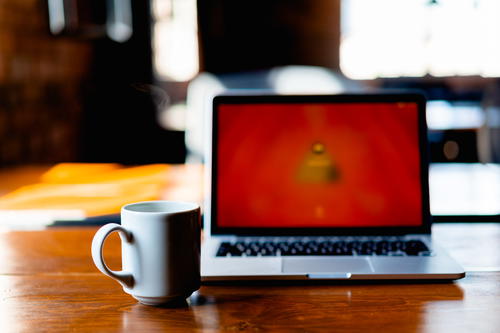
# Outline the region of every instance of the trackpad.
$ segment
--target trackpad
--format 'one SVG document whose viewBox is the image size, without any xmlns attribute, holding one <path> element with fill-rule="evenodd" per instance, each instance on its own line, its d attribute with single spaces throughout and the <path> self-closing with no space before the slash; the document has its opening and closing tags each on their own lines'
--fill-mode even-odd
<svg viewBox="0 0 500 333">
<path fill-rule="evenodd" d="M 307 257 L 295 258 L 283 258 L 282 272 L 285 273 L 357 273 L 371 273 L 373 270 L 367 258 L 335 258 L 327 257 L 329 258 Z"/>
</svg>

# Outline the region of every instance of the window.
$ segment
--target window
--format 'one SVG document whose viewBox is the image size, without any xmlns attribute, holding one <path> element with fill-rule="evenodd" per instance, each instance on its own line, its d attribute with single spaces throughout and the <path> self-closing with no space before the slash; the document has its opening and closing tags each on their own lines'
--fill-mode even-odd
<svg viewBox="0 0 500 333">
<path fill-rule="evenodd" d="M 500 77 L 500 4 L 499 0 L 386 0 L 342 0 L 342 36 L 340 48 L 340 65 L 343 72 L 349 77 L 355 79 L 369 79 L 391 77 L 420 77 L 428 74 L 432 76 L 462 76 L 477 75 L 485 77 Z"/>
<path fill-rule="evenodd" d="M 155 71 L 159 79 L 171 81 L 187 81 L 193 78 L 198 72 L 198 54 L 196 8 L 196 0 L 153 0 L 154 28 L 154 38 L 153 42 Z"/>
</svg>

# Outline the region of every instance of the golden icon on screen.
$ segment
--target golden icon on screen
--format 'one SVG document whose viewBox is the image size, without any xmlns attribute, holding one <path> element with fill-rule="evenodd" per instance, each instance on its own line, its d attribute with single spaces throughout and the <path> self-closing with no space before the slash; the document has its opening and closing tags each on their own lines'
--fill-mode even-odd
<svg viewBox="0 0 500 333">
<path fill-rule="evenodd" d="M 304 159 L 299 168 L 298 173 L 298 180 L 302 182 L 315 183 L 330 183 L 338 181 L 340 177 L 340 173 L 333 159 L 327 150 L 325 145 L 320 142 L 314 142 L 311 146 L 310 150 L 306 152 Z"/>
</svg>

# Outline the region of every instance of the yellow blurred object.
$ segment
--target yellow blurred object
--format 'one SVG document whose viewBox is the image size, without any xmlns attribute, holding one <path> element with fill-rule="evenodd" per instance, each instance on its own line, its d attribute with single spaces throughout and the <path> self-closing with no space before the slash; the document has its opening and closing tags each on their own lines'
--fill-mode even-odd
<svg viewBox="0 0 500 333">
<path fill-rule="evenodd" d="M 43 183 L 75 183 L 75 178 L 85 176 L 91 174 L 100 174 L 122 168 L 122 166 L 118 164 L 106 163 L 60 163 L 53 167 L 42 175 L 41 179 Z"/>
<path fill-rule="evenodd" d="M 201 201 L 201 166 L 176 166 L 164 164 L 156 164 L 132 167 L 125 167 L 118 164 L 106 164 L 62 163 L 51 168 L 40 176 L 40 183 L 22 186 L 0 198 L 0 216 L 7 214 L 12 217 L 13 212 L 22 212 L 37 211 L 55 212 L 58 220 L 67 211 L 70 219 L 74 219 L 75 211 L 79 211 L 84 218 L 106 215 L 119 214 L 121 206 L 132 202 L 163 199 Z M 183 193 L 182 198 L 172 197 L 167 194 Z"/>
<path fill-rule="evenodd" d="M 305 183 L 333 183 L 339 180 L 340 174 L 335 162 L 329 154 L 324 144 L 320 142 L 315 142 L 311 147 L 311 151 L 307 152 L 304 159 L 299 168 L 297 176 L 298 180 Z"/>
</svg>

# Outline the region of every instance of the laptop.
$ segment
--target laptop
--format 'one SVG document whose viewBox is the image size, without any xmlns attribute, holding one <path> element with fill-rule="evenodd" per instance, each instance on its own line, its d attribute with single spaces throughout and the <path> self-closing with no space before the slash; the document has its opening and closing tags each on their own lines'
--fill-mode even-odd
<svg viewBox="0 0 500 333">
<path fill-rule="evenodd" d="M 214 97 L 210 128 L 210 146 L 207 150 L 207 189 L 205 207 L 205 238 L 202 248 L 201 272 L 203 281 L 238 280 L 339 280 L 404 279 L 458 279 L 465 276 L 464 269 L 432 241 L 428 181 L 427 130 L 425 114 L 425 99 L 421 94 L 407 93 L 387 94 L 356 94 L 309 96 L 273 95 L 222 95 Z"/>
</svg>

